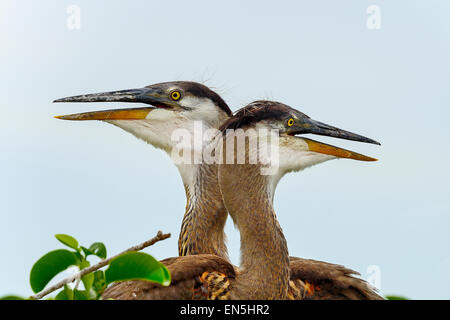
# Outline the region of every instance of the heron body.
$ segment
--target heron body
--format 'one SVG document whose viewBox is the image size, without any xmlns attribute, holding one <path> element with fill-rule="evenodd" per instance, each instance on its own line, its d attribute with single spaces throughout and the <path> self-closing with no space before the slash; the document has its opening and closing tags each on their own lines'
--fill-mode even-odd
<svg viewBox="0 0 450 320">
<path fill-rule="evenodd" d="M 155 84 L 139 89 L 133 89 L 95 94 L 89 94 L 59 99 L 54 102 L 130 102 L 150 104 L 150 107 L 131 108 L 90 112 L 56 117 L 65 120 L 98 120 L 113 124 L 132 134 L 138 138 L 164 151 L 171 157 L 174 145 L 172 135 L 177 129 L 186 130 L 193 138 L 194 134 L 194 123 L 200 120 L 204 130 L 212 128 L 217 128 L 232 115 L 231 110 L 219 95 L 205 86 L 199 83 L 184 81 L 176 81 Z M 217 183 L 217 165 L 202 165 L 191 163 L 175 163 L 180 173 L 185 189 L 187 202 L 179 239 L 178 251 L 180 256 L 192 254 L 215 254 L 228 260 L 228 255 L 224 230 L 228 214 L 225 209 Z M 175 92 L 180 93 L 176 98 L 172 97 Z"/>
<path fill-rule="evenodd" d="M 223 180 L 219 189 L 219 166 L 215 164 L 177 164 L 186 190 L 187 203 L 179 240 L 179 257 L 163 260 L 172 275 L 172 284 L 169 288 L 146 282 L 135 281 L 116 284 L 107 289 L 103 296 L 118 299 L 158 299 L 165 298 L 226 299 L 249 298 L 301 299 L 305 298 L 316 299 L 326 298 L 343 299 L 380 298 L 363 281 L 352 276 L 355 272 L 340 266 L 312 260 L 288 257 L 284 237 L 276 219 L 272 206 L 273 194 L 277 183 L 285 173 L 296 170 L 337 157 L 346 157 L 361 160 L 370 159 L 349 151 L 307 140 L 287 141 L 285 137 L 281 137 L 282 171 L 275 175 L 261 180 L 255 193 L 235 192 L 243 189 L 246 180 Z M 258 102 L 244 108 L 230 119 L 231 111 L 220 97 L 203 85 L 190 82 L 168 82 L 143 88 L 59 99 L 57 102 L 83 102 L 108 101 L 145 102 L 153 107 L 99 111 L 59 117 L 70 120 L 102 120 L 117 126 L 170 154 L 173 146 L 170 134 L 176 129 L 193 130 L 193 122 L 199 120 L 205 128 L 217 128 L 224 123 L 223 128 L 238 128 L 253 125 L 265 125 L 270 120 L 278 120 L 280 105 L 269 102 Z M 225 241 L 224 228 L 227 216 L 227 209 L 241 232 L 242 268 L 237 268 L 229 263 Z M 347 139 L 362 140 L 360 136 L 326 125 L 317 129 L 316 134 L 335 135 L 339 133 Z M 243 206 L 233 207 L 237 203 L 247 203 L 247 209 L 251 208 L 254 201 L 247 200 L 254 196 L 259 199 L 258 216 L 251 210 L 238 210 Z M 243 222 L 255 219 L 261 222 L 259 236 L 264 235 L 266 240 L 255 238 L 255 230 Z M 254 165 L 241 172 L 254 175 L 248 181 L 258 181 L 256 174 L 258 170 Z M 240 171 L 238 166 L 230 169 L 223 165 L 222 171 Z M 271 268 L 267 268 L 267 261 L 272 261 Z M 237 200 L 234 194 L 240 194 L 242 198 Z M 224 194 L 229 194 L 228 201 L 224 200 Z M 309 151 L 309 147 L 323 152 Z M 289 148 L 290 142 L 298 148 Z M 268 198 L 260 197 L 269 194 Z"/>
</svg>

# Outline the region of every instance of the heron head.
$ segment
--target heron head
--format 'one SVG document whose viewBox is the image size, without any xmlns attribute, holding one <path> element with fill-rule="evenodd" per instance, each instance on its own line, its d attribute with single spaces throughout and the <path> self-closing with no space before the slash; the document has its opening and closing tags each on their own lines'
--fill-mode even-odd
<svg viewBox="0 0 450 320">
<path fill-rule="evenodd" d="M 154 84 L 141 88 L 74 96 L 58 99 L 53 102 L 117 102 L 140 103 L 146 105 L 140 107 L 103 110 L 59 116 L 55 118 L 66 120 L 99 120 L 113 124 L 131 133 L 141 139 L 157 147 L 170 152 L 173 142 L 171 138 L 173 130 L 179 129 L 192 130 L 194 121 L 201 121 L 205 127 L 218 128 L 220 124 L 232 114 L 231 110 L 220 96 L 203 84 L 186 81 L 174 81 Z"/>
<path fill-rule="evenodd" d="M 242 129 L 249 142 L 252 138 L 257 138 L 259 142 L 253 144 L 253 148 L 259 158 L 264 151 L 272 157 L 271 152 L 277 152 L 277 170 L 273 174 L 278 177 L 277 181 L 285 174 L 292 171 L 297 171 L 328 160 L 339 158 L 345 158 L 363 161 L 376 161 L 377 159 L 335 146 L 323 143 L 304 136 L 306 134 L 319 135 L 380 145 L 377 141 L 312 119 L 303 113 L 282 103 L 271 101 L 255 101 L 240 110 L 220 128 L 228 138 L 227 131 L 232 130 L 236 136 L 237 129 Z M 275 132 L 275 139 L 269 136 Z M 276 148 L 270 148 L 272 144 L 276 144 Z M 250 146 L 246 152 L 252 152 Z M 249 129 L 254 134 L 248 134 Z"/>
</svg>

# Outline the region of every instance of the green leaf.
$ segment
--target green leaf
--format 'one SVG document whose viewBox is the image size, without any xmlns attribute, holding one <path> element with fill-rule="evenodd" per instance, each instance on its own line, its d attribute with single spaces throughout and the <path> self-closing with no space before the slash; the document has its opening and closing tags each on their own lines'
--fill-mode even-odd
<svg viewBox="0 0 450 320">
<path fill-rule="evenodd" d="M 89 300 L 89 297 L 87 292 L 83 290 L 79 290 L 75 289 L 74 292 L 74 300 Z"/>
<path fill-rule="evenodd" d="M 84 253 L 86 257 L 90 255 L 93 255 L 94 253 L 85 247 L 83 246 L 81 246 L 81 248 Z"/>
<path fill-rule="evenodd" d="M 100 270 L 98 270 L 93 273 L 94 274 L 94 278 L 93 289 L 98 293 L 102 293 L 106 286 L 106 282 L 104 272 Z"/>
<path fill-rule="evenodd" d="M 388 295 L 384 297 L 388 300 L 409 300 L 408 298 L 400 296 L 390 295 Z"/>
<path fill-rule="evenodd" d="M 76 252 L 73 252 L 77 258 L 79 262 L 84 261 L 85 259 L 79 251 L 74 251 Z"/>
<path fill-rule="evenodd" d="M 76 239 L 69 235 L 63 234 L 56 234 L 55 237 L 58 240 L 62 243 L 71 248 L 78 250 L 79 246 L 78 242 Z"/>
<path fill-rule="evenodd" d="M 83 275 L 82 279 L 81 279 L 83 283 L 86 290 L 87 291 L 89 291 L 91 288 L 94 282 L 94 275 L 93 273 L 89 273 L 84 276 Z"/>
<path fill-rule="evenodd" d="M 6 296 L 0 297 L 0 300 L 25 300 L 25 298 L 18 296 L 13 295 L 10 295 Z"/>
<path fill-rule="evenodd" d="M 55 296 L 55 300 L 73 300 L 74 296 L 74 293 L 72 289 L 70 289 L 66 284 L 63 289 Z"/>
<path fill-rule="evenodd" d="M 55 250 L 48 253 L 42 257 L 34 264 L 30 273 L 30 284 L 32 289 L 34 293 L 37 293 L 43 289 L 54 276 L 65 270 L 72 265 L 77 265 L 79 261 L 74 253 L 70 251 L 63 249 L 58 249 L 60 250 Z"/>
<path fill-rule="evenodd" d="M 89 248 L 90 251 L 95 255 L 96 255 L 101 258 L 104 259 L 107 257 L 107 252 L 106 248 L 104 244 L 100 242 L 94 242 Z"/>
<path fill-rule="evenodd" d="M 62 290 L 55 296 L 54 300 L 69 300 L 64 289 Z"/>
<path fill-rule="evenodd" d="M 81 270 L 86 268 L 90 266 L 90 262 L 86 260 L 84 260 L 80 262 L 79 265 L 79 269 Z"/>
<path fill-rule="evenodd" d="M 169 272 L 165 266 L 150 255 L 142 252 L 128 252 L 112 260 L 109 267 L 105 272 L 106 282 L 108 284 L 115 281 L 134 280 L 146 280 L 156 282 L 166 286 L 170 285 L 171 278 Z"/>
<path fill-rule="evenodd" d="M 87 292 L 89 292 L 89 291 L 92 286 L 94 279 L 94 275 L 92 272 L 83 276 L 81 279 Z M 84 269 L 90 266 L 90 265 L 89 261 L 85 260 L 83 260 L 79 265 L 80 270 Z"/>
</svg>

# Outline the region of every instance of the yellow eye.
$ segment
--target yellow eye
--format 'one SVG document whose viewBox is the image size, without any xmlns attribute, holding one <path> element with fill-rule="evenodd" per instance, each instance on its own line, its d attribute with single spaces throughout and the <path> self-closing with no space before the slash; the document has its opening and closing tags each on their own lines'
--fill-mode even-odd
<svg viewBox="0 0 450 320">
<path fill-rule="evenodd" d="M 176 101 L 180 99 L 181 97 L 181 93 L 178 91 L 174 91 L 172 92 L 171 92 L 170 96 L 172 100 Z"/>
<path fill-rule="evenodd" d="M 291 118 L 287 121 L 287 123 L 289 127 L 293 125 L 294 124 L 294 120 L 295 119 Z"/>
</svg>

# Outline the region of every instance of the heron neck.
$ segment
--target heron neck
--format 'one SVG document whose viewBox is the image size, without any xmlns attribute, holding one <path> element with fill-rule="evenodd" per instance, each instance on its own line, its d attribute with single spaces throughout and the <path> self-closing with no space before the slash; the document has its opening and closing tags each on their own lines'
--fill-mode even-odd
<svg viewBox="0 0 450 320">
<path fill-rule="evenodd" d="M 189 183 L 185 183 L 185 188 L 187 201 L 185 214 L 183 218 L 178 244 L 179 256 L 201 254 L 215 254 L 227 260 L 229 260 L 226 244 L 225 225 L 228 214 L 224 206 L 218 183 L 218 165 L 200 164 L 202 165 L 192 165 L 192 176 Z"/>
<path fill-rule="evenodd" d="M 266 176 L 261 176 L 258 165 L 222 165 L 219 170 L 219 179 L 224 201 L 229 213 L 240 232 L 241 240 L 241 271 L 236 280 L 232 294 L 236 297 L 258 299 L 285 299 L 289 278 L 289 261 L 287 244 L 273 208 L 269 182 Z"/>
</svg>

